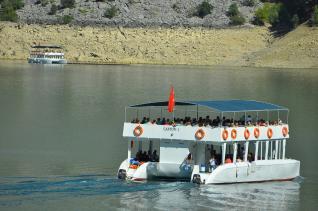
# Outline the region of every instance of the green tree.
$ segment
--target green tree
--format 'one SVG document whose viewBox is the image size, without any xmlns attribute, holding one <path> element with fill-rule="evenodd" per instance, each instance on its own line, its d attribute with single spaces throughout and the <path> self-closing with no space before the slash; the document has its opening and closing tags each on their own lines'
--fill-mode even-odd
<svg viewBox="0 0 318 211">
<path fill-rule="evenodd" d="M 0 14 L 0 20 L 3 21 L 9 21 L 16 22 L 18 19 L 18 17 L 16 13 L 15 9 L 17 5 L 14 5 L 12 1 L 8 0 L 3 0 L 1 2 L 0 1 L 1 5 L 2 10 Z"/>
<path fill-rule="evenodd" d="M 212 10 L 213 10 L 213 6 L 206 0 L 204 1 L 200 4 L 197 6 L 196 11 L 194 15 L 200 17 L 200 18 L 204 18 L 206 15 L 211 14 Z"/>
<path fill-rule="evenodd" d="M 68 23 L 72 22 L 73 18 L 74 20 L 73 16 L 68 15 L 64 15 L 61 19 L 62 24 L 70 24 Z"/>
<path fill-rule="evenodd" d="M 106 11 L 104 13 L 104 17 L 111 19 L 117 15 L 118 9 L 114 6 L 111 7 L 106 9 Z"/>
<path fill-rule="evenodd" d="M 230 25 L 243 25 L 245 23 L 245 19 L 240 13 L 239 15 L 231 16 L 230 19 Z"/>
<path fill-rule="evenodd" d="M 227 16 L 231 17 L 232 16 L 236 16 L 240 13 L 238 7 L 236 3 L 234 3 L 230 5 L 228 11 L 227 12 Z"/>
</svg>

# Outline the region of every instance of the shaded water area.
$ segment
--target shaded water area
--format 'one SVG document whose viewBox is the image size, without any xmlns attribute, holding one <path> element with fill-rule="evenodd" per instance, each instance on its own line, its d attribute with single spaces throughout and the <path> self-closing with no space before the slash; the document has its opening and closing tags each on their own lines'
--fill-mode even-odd
<svg viewBox="0 0 318 211">
<path fill-rule="evenodd" d="M 317 111 L 318 97 L 318 69 L 267 69 L 216 67 L 164 66 L 78 65 L 53 66 L 33 65 L 0 61 L 0 210 L 71 210 L 86 209 L 95 210 L 120 208 L 171 210 L 195 209 L 204 210 L 212 209 L 221 210 L 229 208 L 247 209 L 314 210 L 318 205 L 318 171 L 315 161 L 318 144 L 315 127 L 318 117 Z M 127 143 L 122 137 L 125 105 L 168 99 L 170 85 L 174 85 L 177 100 L 242 99 L 251 99 L 270 102 L 288 107 L 290 111 L 289 121 L 291 138 L 287 143 L 286 156 L 301 161 L 301 176 L 293 181 L 283 182 L 199 186 L 186 182 L 162 182 L 131 183 L 116 180 L 116 172 L 120 163 L 127 155 Z"/>
</svg>

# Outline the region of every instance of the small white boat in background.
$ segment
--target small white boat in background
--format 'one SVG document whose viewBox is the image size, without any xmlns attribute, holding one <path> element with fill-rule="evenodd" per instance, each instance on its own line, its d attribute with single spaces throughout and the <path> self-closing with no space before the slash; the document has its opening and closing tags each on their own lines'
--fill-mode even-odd
<svg viewBox="0 0 318 211">
<path fill-rule="evenodd" d="M 249 100 L 215 100 L 213 101 L 185 101 L 175 102 L 176 109 L 171 113 L 167 112 L 168 101 L 148 103 L 126 107 L 125 112 L 125 121 L 122 135 L 127 138 L 128 148 L 128 157 L 121 164 L 118 171 L 118 178 L 136 181 L 160 179 L 186 180 L 201 184 L 218 184 L 291 180 L 300 175 L 300 161 L 286 158 L 286 144 L 289 137 L 288 115 L 289 109 L 269 103 Z"/>
<path fill-rule="evenodd" d="M 56 45 L 34 45 L 36 46 L 32 46 L 32 48 L 30 51 L 30 56 L 28 59 L 28 63 L 45 64 L 67 64 L 67 60 L 64 57 L 63 47 Z"/>
</svg>

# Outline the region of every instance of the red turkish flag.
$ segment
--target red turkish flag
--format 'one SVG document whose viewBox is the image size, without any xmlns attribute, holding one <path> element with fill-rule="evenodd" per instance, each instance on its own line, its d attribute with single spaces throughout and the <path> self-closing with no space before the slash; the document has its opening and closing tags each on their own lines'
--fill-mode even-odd
<svg viewBox="0 0 318 211">
<path fill-rule="evenodd" d="M 175 104 L 174 88 L 175 87 L 171 86 L 169 99 L 168 106 L 168 112 L 173 112 Z"/>
</svg>

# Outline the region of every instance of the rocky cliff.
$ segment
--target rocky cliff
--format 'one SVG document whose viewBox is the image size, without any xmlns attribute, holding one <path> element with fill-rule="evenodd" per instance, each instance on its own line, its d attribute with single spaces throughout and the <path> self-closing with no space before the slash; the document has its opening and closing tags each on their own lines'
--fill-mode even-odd
<svg viewBox="0 0 318 211">
<path fill-rule="evenodd" d="M 244 6 L 245 0 L 207 0 L 213 7 L 211 13 L 202 18 L 193 15 L 197 7 L 204 0 L 116 0 L 107 0 L 103 1 L 89 0 L 76 0 L 75 7 L 71 8 L 58 9 L 55 15 L 48 15 L 53 4 L 60 5 L 60 0 L 47 0 L 48 4 L 44 5 L 37 3 L 40 0 L 25 0 L 25 7 L 17 11 L 20 21 L 26 23 L 38 23 L 53 24 L 61 22 L 61 17 L 68 15 L 73 17 L 71 24 L 84 26 L 103 25 L 134 27 L 149 26 L 193 26 L 216 27 L 224 27 L 229 25 L 229 19 L 226 14 L 231 3 L 237 3 L 240 11 L 247 21 L 251 20 L 254 14 L 255 9 L 262 5 L 259 1 L 253 6 Z M 105 17 L 105 11 L 112 7 L 117 9 L 116 15 L 112 18 Z"/>
</svg>

